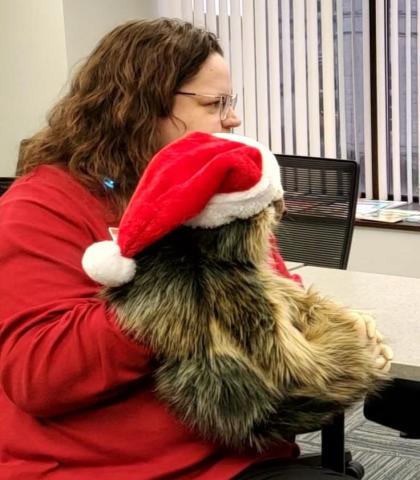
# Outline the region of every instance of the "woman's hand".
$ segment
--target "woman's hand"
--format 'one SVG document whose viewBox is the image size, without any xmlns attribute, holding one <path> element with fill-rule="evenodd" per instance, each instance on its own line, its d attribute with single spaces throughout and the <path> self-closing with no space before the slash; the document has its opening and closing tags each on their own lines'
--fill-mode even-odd
<svg viewBox="0 0 420 480">
<path fill-rule="evenodd" d="M 381 371 L 385 373 L 389 373 L 391 366 L 391 361 L 393 358 L 393 351 L 389 346 L 385 344 L 383 335 L 377 330 L 375 321 L 373 317 L 367 313 L 354 311 L 356 318 L 356 329 L 361 341 L 362 345 L 367 347 L 372 354 L 376 367 Z"/>
</svg>

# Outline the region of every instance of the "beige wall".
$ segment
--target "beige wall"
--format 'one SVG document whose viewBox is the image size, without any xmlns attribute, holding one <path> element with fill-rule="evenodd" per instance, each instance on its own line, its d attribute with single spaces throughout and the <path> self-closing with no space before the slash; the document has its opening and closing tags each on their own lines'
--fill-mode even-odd
<svg viewBox="0 0 420 480">
<path fill-rule="evenodd" d="M 104 34 L 118 24 L 134 18 L 147 18 L 156 16 L 157 6 L 156 1 L 134 0 L 0 0 L 0 176 L 10 176 L 14 174 L 19 144 L 21 140 L 35 132 L 44 125 L 47 112 L 65 90 L 68 76 L 74 64 L 87 55 Z"/>
<path fill-rule="evenodd" d="M 65 31 L 67 50 L 67 61 L 70 69 L 87 55 L 94 47 L 101 37 L 117 25 L 132 19 L 147 18 L 152 18 L 156 16 L 157 8 L 155 1 L 135 0 L 62 0 L 64 13 L 65 25 Z"/>
<path fill-rule="evenodd" d="M 356 227 L 354 233 L 352 246 L 349 260 L 348 269 L 358 271 L 390 274 L 420 278 L 420 232 L 414 232 L 376 228 Z"/>
<path fill-rule="evenodd" d="M 59 95 L 67 76 L 67 66 L 63 14 L 61 0 L 0 0 L 0 170 L 0 176 L 9 176 L 14 174 L 18 148 L 20 140 L 31 134 L 43 125 L 46 112 Z"/>
</svg>

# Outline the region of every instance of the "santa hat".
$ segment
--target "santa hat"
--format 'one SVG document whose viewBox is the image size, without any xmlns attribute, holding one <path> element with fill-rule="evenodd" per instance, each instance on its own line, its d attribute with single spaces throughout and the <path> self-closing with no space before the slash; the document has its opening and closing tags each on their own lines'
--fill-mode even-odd
<svg viewBox="0 0 420 480">
<path fill-rule="evenodd" d="M 116 241 L 110 240 L 96 243 L 87 248 L 82 260 L 82 266 L 90 278 L 106 286 L 119 286 L 133 279 L 136 266 L 134 256 L 181 225 L 204 228 L 213 228 L 228 224 L 236 219 L 244 219 L 254 216 L 268 206 L 272 201 L 280 199 L 283 195 L 278 164 L 274 155 L 265 147 L 253 139 L 234 134 L 210 134 L 194 132 L 168 145 L 158 152 L 150 162 L 139 183 L 121 220 Z"/>
</svg>

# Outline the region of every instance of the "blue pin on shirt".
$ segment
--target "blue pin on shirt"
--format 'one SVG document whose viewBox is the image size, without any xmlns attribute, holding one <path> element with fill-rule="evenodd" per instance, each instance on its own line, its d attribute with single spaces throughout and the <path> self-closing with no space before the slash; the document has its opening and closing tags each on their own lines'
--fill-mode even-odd
<svg viewBox="0 0 420 480">
<path fill-rule="evenodd" d="M 107 189 L 111 189 L 111 190 L 115 188 L 116 184 L 116 182 L 112 179 L 108 177 L 105 177 L 103 180 L 103 184 Z"/>
</svg>

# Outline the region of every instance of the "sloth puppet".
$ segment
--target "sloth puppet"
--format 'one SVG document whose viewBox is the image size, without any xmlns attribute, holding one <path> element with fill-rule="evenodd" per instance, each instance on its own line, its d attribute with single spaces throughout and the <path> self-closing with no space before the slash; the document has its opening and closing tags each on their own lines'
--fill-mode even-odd
<svg viewBox="0 0 420 480">
<path fill-rule="evenodd" d="M 155 376 L 156 392 L 178 418 L 204 438 L 238 450 L 251 447 L 261 451 L 292 435 L 319 428 L 333 417 L 378 388 L 387 376 L 372 354 L 372 346 L 362 341 L 359 333 L 360 315 L 281 275 L 273 268 L 272 253 L 273 232 L 283 206 L 283 193 L 278 165 L 274 155 L 259 142 L 237 135 L 193 132 L 170 144 L 157 153 L 148 165 L 120 222 L 117 239 L 95 243 L 86 250 L 82 262 L 83 268 L 92 279 L 104 285 L 101 295 L 115 312 L 118 323 L 125 333 L 150 347 L 158 361 Z"/>
</svg>

